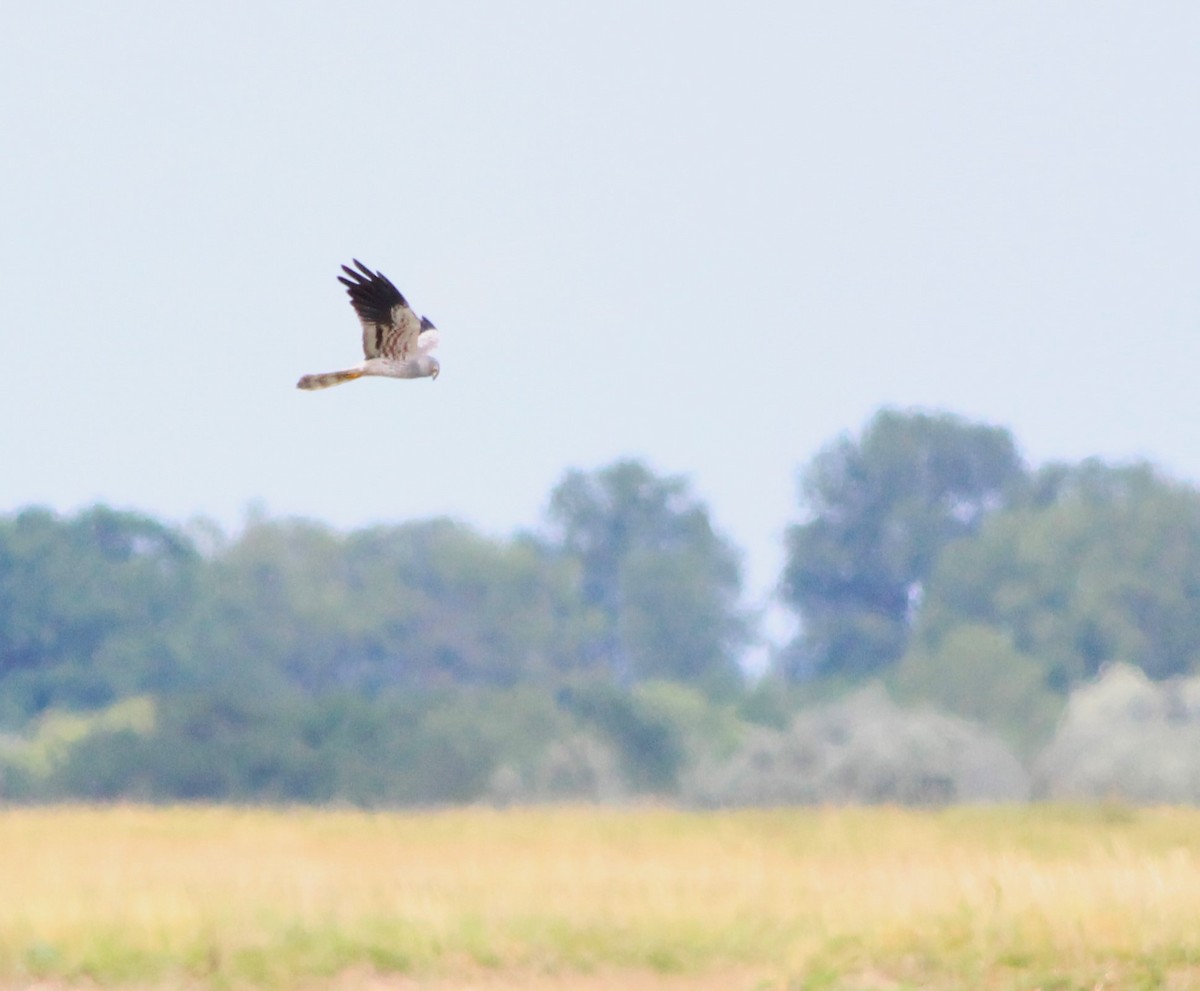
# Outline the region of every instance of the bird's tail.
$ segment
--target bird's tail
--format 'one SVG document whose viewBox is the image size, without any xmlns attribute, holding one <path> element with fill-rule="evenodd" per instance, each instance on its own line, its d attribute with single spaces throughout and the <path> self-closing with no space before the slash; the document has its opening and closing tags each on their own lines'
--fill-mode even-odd
<svg viewBox="0 0 1200 991">
<path fill-rule="evenodd" d="M 305 390 L 316 390 L 330 387 L 357 379 L 364 374 L 360 368 L 326 373 L 303 375 L 297 383 L 297 388 Z"/>
</svg>

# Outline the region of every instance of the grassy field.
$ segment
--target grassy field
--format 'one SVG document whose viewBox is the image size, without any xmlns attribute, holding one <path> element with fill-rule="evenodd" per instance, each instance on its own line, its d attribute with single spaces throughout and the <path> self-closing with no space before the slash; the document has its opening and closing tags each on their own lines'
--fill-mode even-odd
<svg viewBox="0 0 1200 991">
<path fill-rule="evenodd" d="M 699 814 L 662 810 L 555 809 L 377 814 L 343 811 L 117 807 L 0 811 L 0 987 L 32 987 L 439 989 L 859 988 L 1200 988 L 1200 811 L 1109 808 L 950 809 L 945 811 L 815 810 Z"/>
</svg>

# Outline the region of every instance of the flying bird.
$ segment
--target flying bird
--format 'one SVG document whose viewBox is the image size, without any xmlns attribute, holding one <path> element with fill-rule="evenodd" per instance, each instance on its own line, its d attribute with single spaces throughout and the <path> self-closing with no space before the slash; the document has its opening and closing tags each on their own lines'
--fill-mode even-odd
<svg viewBox="0 0 1200 991">
<path fill-rule="evenodd" d="M 431 353 L 438 344 L 439 334 L 433 323 L 423 316 L 418 318 L 398 289 L 381 272 L 373 272 L 355 258 L 356 270 L 343 265 L 344 275 L 337 278 L 345 285 L 352 305 L 362 326 L 365 361 L 347 370 L 301 376 L 297 388 L 308 390 L 322 389 L 371 375 L 398 378 L 438 378 L 440 363 Z"/>
</svg>

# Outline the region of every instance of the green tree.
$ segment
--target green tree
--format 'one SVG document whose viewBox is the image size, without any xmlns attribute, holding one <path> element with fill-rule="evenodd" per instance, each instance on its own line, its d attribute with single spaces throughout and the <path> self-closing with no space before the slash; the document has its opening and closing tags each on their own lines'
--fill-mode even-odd
<svg viewBox="0 0 1200 991">
<path fill-rule="evenodd" d="M 552 493 L 549 510 L 552 546 L 578 565 L 581 599 L 594 618 L 595 632 L 586 650 L 623 683 L 635 679 L 658 678 L 697 680 L 716 688 L 728 688 L 738 680 L 738 655 L 749 639 L 749 624 L 739 605 L 741 582 L 739 558 L 731 544 L 714 531 L 707 509 L 692 494 L 685 479 L 657 476 L 639 461 L 623 460 L 592 473 L 570 471 Z"/>
<path fill-rule="evenodd" d="M 905 651 L 913 608 L 942 548 L 952 540 L 977 531 L 985 517 L 1001 507 L 1023 480 L 1025 471 L 1010 433 L 1002 428 L 972 423 L 954 415 L 881 410 L 857 439 L 843 438 L 820 452 L 801 474 L 803 522 L 789 528 L 781 597 L 801 618 L 802 632 L 786 653 L 784 668 L 795 677 L 838 674 L 859 677 L 893 664 Z"/>
<path fill-rule="evenodd" d="M 96 709 L 123 695 L 165 688 L 174 682 L 178 652 L 173 633 L 190 608 L 201 561 L 193 545 L 180 532 L 142 515 L 96 507 L 64 519 L 44 509 L 30 509 L 0 521 L 0 691 L 2 716 L 12 724 L 54 705 Z"/>
<path fill-rule="evenodd" d="M 570 563 L 555 558 L 531 540 L 495 541 L 449 520 L 441 519 L 395 526 L 370 528 L 345 534 L 305 521 L 260 521 L 214 559 L 207 581 L 207 596 L 195 622 L 195 655 L 266 687 L 278 679 L 312 693 L 346 690 L 374 693 L 392 685 L 429 688 L 451 684 L 511 685 L 523 680 L 545 678 L 573 665 L 583 632 Z"/>
<path fill-rule="evenodd" d="M 1016 752 L 1030 756 L 1050 741 L 1064 700 L 1047 686 L 1043 667 L 1038 660 L 1017 650 L 1003 630 L 965 622 L 955 626 L 931 646 L 918 641 L 896 667 L 892 683 L 901 701 L 930 703 L 942 711 L 973 720 L 997 732 Z"/>
<path fill-rule="evenodd" d="M 208 559 L 188 635 L 188 676 L 192 687 L 270 696 L 291 685 L 312 689 L 331 686 L 321 676 L 344 651 L 353 650 L 361 629 L 372 621 L 370 613 L 352 600 L 345 578 L 344 537 L 327 527 L 310 521 L 257 519 L 250 522 L 239 537 L 220 546 Z"/>
<path fill-rule="evenodd" d="M 1162 478 L 1148 465 L 1113 467 L 1092 460 L 1078 466 L 1051 465 L 1034 479 L 1024 503 L 989 519 L 976 537 L 947 547 L 929 583 L 917 636 L 926 650 L 933 650 L 965 623 L 999 630 L 1019 653 L 1039 661 L 1047 685 L 1059 693 L 1094 675 L 1109 661 L 1128 661 L 1156 679 L 1196 671 L 1200 656 L 1200 492 Z"/>
<path fill-rule="evenodd" d="M 393 527 L 372 528 L 352 534 L 347 545 L 348 579 L 354 594 L 376 617 L 377 648 L 395 658 L 407 658 L 408 667 L 424 681 L 509 686 L 525 680 L 549 680 L 575 666 L 586 628 L 576 589 L 576 568 L 527 537 L 498 542 L 445 518 Z"/>
<path fill-rule="evenodd" d="M 585 724 L 597 730 L 617 751 L 624 777 L 635 791 L 663 794 L 673 792 L 678 787 L 678 778 L 686 759 L 684 731 L 675 713 L 661 703 L 654 691 L 648 695 L 637 690 L 626 690 L 606 681 L 593 681 L 563 693 L 563 701 L 567 709 Z"/>
</svg>

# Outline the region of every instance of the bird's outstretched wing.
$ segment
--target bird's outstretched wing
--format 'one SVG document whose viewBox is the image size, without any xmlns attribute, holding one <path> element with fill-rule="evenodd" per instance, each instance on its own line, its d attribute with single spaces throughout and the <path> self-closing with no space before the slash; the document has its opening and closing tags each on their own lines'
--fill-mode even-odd
<svg viewBox="0 0 1200 991">
<path fill-rule="evenodd" d="M 381 272 L 373 272 L 355 258 L 354 261 L 358 271 L 342 265 L 345 275 L 337 277 L 346 287 L 353 307 L 362 325 L 364 354 L 366 358 L 383 357 L 403 361 L 415 355 L 419 349 L 428 352 L 436 341 L 436 330 L 430 322 L 416 315 L 398 289 Z M 432 332 L 432 340 L 427 339 Z"/>
</svg>

